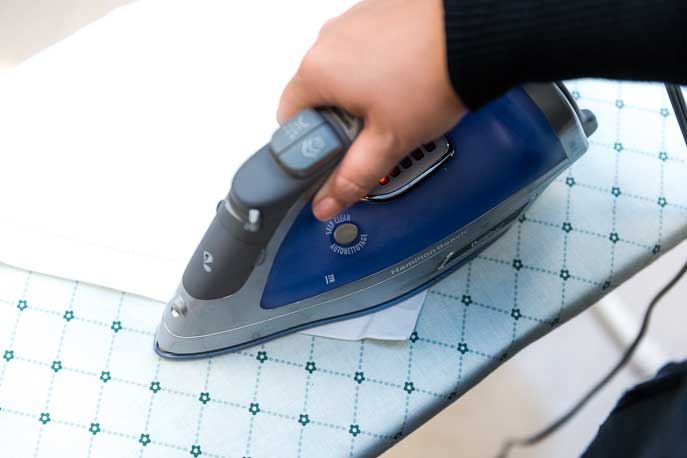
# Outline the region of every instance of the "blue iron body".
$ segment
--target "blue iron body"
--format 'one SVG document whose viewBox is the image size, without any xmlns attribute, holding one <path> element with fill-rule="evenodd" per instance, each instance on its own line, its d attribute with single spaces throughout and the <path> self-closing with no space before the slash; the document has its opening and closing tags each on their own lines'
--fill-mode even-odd
<svg viewBox="0 0 687 458">
<path fill-rule="evenodd" d="M 253 273 L 246 286 L 248 290 L 215 301 L 194 300 L 182 283 L 173 301 L 184 301 L 190 312 L 179 321 L 166 311 L 157 334 L 155 350 L 164 357 L 195 358 L 231 351 L 310 327 L 378 311 L 417 293 L 461 266 L 493 242 L 515 222 L 550 182 L 587 150 L 587 136 L 596 128 L 591 112 L 580 112 L 562 84 L 547 84 L 515 89 L 478 111 L 469 114 L 446 135 L 453 149 L 453 155 L 423 180 L 396 198 L 380 203 L 361 201 L 327 224 L 313 218 L 309 200 L 312 192 L 304 194 L 300 202 L 292 208 L 268 246 L 265 260 Z M 344 223 L 354 223 L 360 233 L 348 244 L 336 243 L 332 230 Z"/>
<path fill-rule="evenodd" d="M 323 293 L 332 288 L 349 284 L 399 262 L 437 242 L 476 219 L 516 192 L 567 161 L 566 153 L 547 119 L 522 89 L 516 89 L 479 111 L 470 115 L 446 135 L 454 148 L 453 157 L 415 188 L 400 197 L 381 204 L 361 202 L 346 211 L 340 220 L 354 222 L 367 237 L 364 247 L 356 254 L 342 255 L 332 250 L 335 240 L 326 230 L 327 224 L 314 219 L 310 206 L 304 207 L 282 244 L 277 255 L 260 303 L 263 308 L 274 308 Z M 336 282 L 330 285 L 321 280 L 326 273 L 334 273 Z"/>
</svg>

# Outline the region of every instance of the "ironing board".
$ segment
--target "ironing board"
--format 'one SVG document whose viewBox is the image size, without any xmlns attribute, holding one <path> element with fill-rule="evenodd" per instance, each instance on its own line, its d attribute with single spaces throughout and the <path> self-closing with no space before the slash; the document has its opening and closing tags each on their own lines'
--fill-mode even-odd
<svg viewBox="0 0 687 458">
<path fill-rule="evenodd" d="M 375 457 L 455 400 L 527 344 L 565 323 L 684 238 L 687 225 L 687 154 L 663 87 L 656 85 L 583 80 L 568 84 L 580 105 L 597 113 L 600 126 L 588 154 L 555 182 L 528 213 L 502 239 L 469 264 L 431 289 L 414 333 L 408 341 L 392 343 L 368 340 L 352 343 L 297 334 L 233 354 L 191 362 L 174 362 L 160 359 L 152 352 L 153 332 L 160 317 L 162 304 L 116 291 L 0 265 L 0 448 L 4 457 L 280 457 Z"/>
</svg>

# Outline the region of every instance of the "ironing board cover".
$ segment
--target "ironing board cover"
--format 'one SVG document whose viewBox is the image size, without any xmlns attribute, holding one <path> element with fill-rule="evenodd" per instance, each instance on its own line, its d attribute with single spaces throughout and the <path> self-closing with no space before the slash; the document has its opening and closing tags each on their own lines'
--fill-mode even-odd
<svg viewBox="0 0 687 458">
<path fill-rule="evenodd" d="M 597 113 L 600 125 L 587 155 L 558 179 L 515 227 L 477 259 L 431 289 L 414 333 L 408 342 L 386 343 L 375 341 L 348 342 L 294 335 L 234 354 L 191 362 L 175 362 L 159 359 L 152 351 L 153 332 L 160 317 L 162 304 L 94 286 L 0 266 L 0 455 L 13 458 L 34 457 L 349 457 L 376 456 L 418 427 L 530 342 L 561 325 L 684 238 L 687 212 L 686 151 L 667 98 L 661 85 L 584 81 L 569 83 L 581 106 Z"/>
</svg>

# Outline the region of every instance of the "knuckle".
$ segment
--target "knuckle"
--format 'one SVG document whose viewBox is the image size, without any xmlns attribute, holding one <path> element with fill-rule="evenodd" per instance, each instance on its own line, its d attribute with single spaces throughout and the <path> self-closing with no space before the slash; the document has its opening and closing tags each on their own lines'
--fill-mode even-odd
<svg viewBox="0 0 687 458">
<path fill-rule="evenodd" d="M 320 46 L 316 44 L 305 55 L 302 60 L 298 70 L 298 75 L 305 79 L 319 73 L 323 66 L 323 54 Z"/>
<path fill-rule="evenodd" d="M 349 176 L 345 173 L 338 173 L 335 179 L 334 186 L 334 191 L 340 196 L 348 200 L 355 200 L 363 197 L 367 194 L 368 190 L 366 186 L 357 180 Z"/>
<path fill-rule="evenodd" d="M 319 37 L 325 36 L 326 35 L 333 29 L 336 22 L 336 18 L 331 18 L 327 20 L 326 20 L 320 28 L 319 33 Z"/>
<path fill-rule="evenodd" d="M 374 146 L 374 150 L 384 157 L 388 161 L 392 161 L 400 154 L 404 154 L 408 152 L 403 153 L 405 142 L 395 133 L 393 129 L 385 129 L 376 133 Z"/>
<path fill-rule="evenodd" d="M 379 147 L 380 149 L 387 158 L 395 156 L 402 148 L 403 143 L 397 134 L 392 130 L 390 130 L 381 134 L 378 141 L 380 142 Z"/>
</svg>

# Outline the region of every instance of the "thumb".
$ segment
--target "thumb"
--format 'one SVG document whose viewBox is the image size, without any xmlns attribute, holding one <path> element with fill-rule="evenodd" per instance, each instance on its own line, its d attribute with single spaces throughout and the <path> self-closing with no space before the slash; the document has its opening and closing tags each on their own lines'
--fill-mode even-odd
<svg viewBox="0 0 687 458">
<path fill-rule="evenodd" d="M 315 217 L 322 221 L 330 219 L 343 210 L 367 195 L 370 190 L 378 183 L 379 178 L 387 174 L 393 167 L 396 160 L 393 154 L 395 150 L 393 138 L 389 135 L 375 130 L 366 125 L 349 149 L 340 164 L 328 179 L 313 199 L 313 210 Z"/>
</svg>

